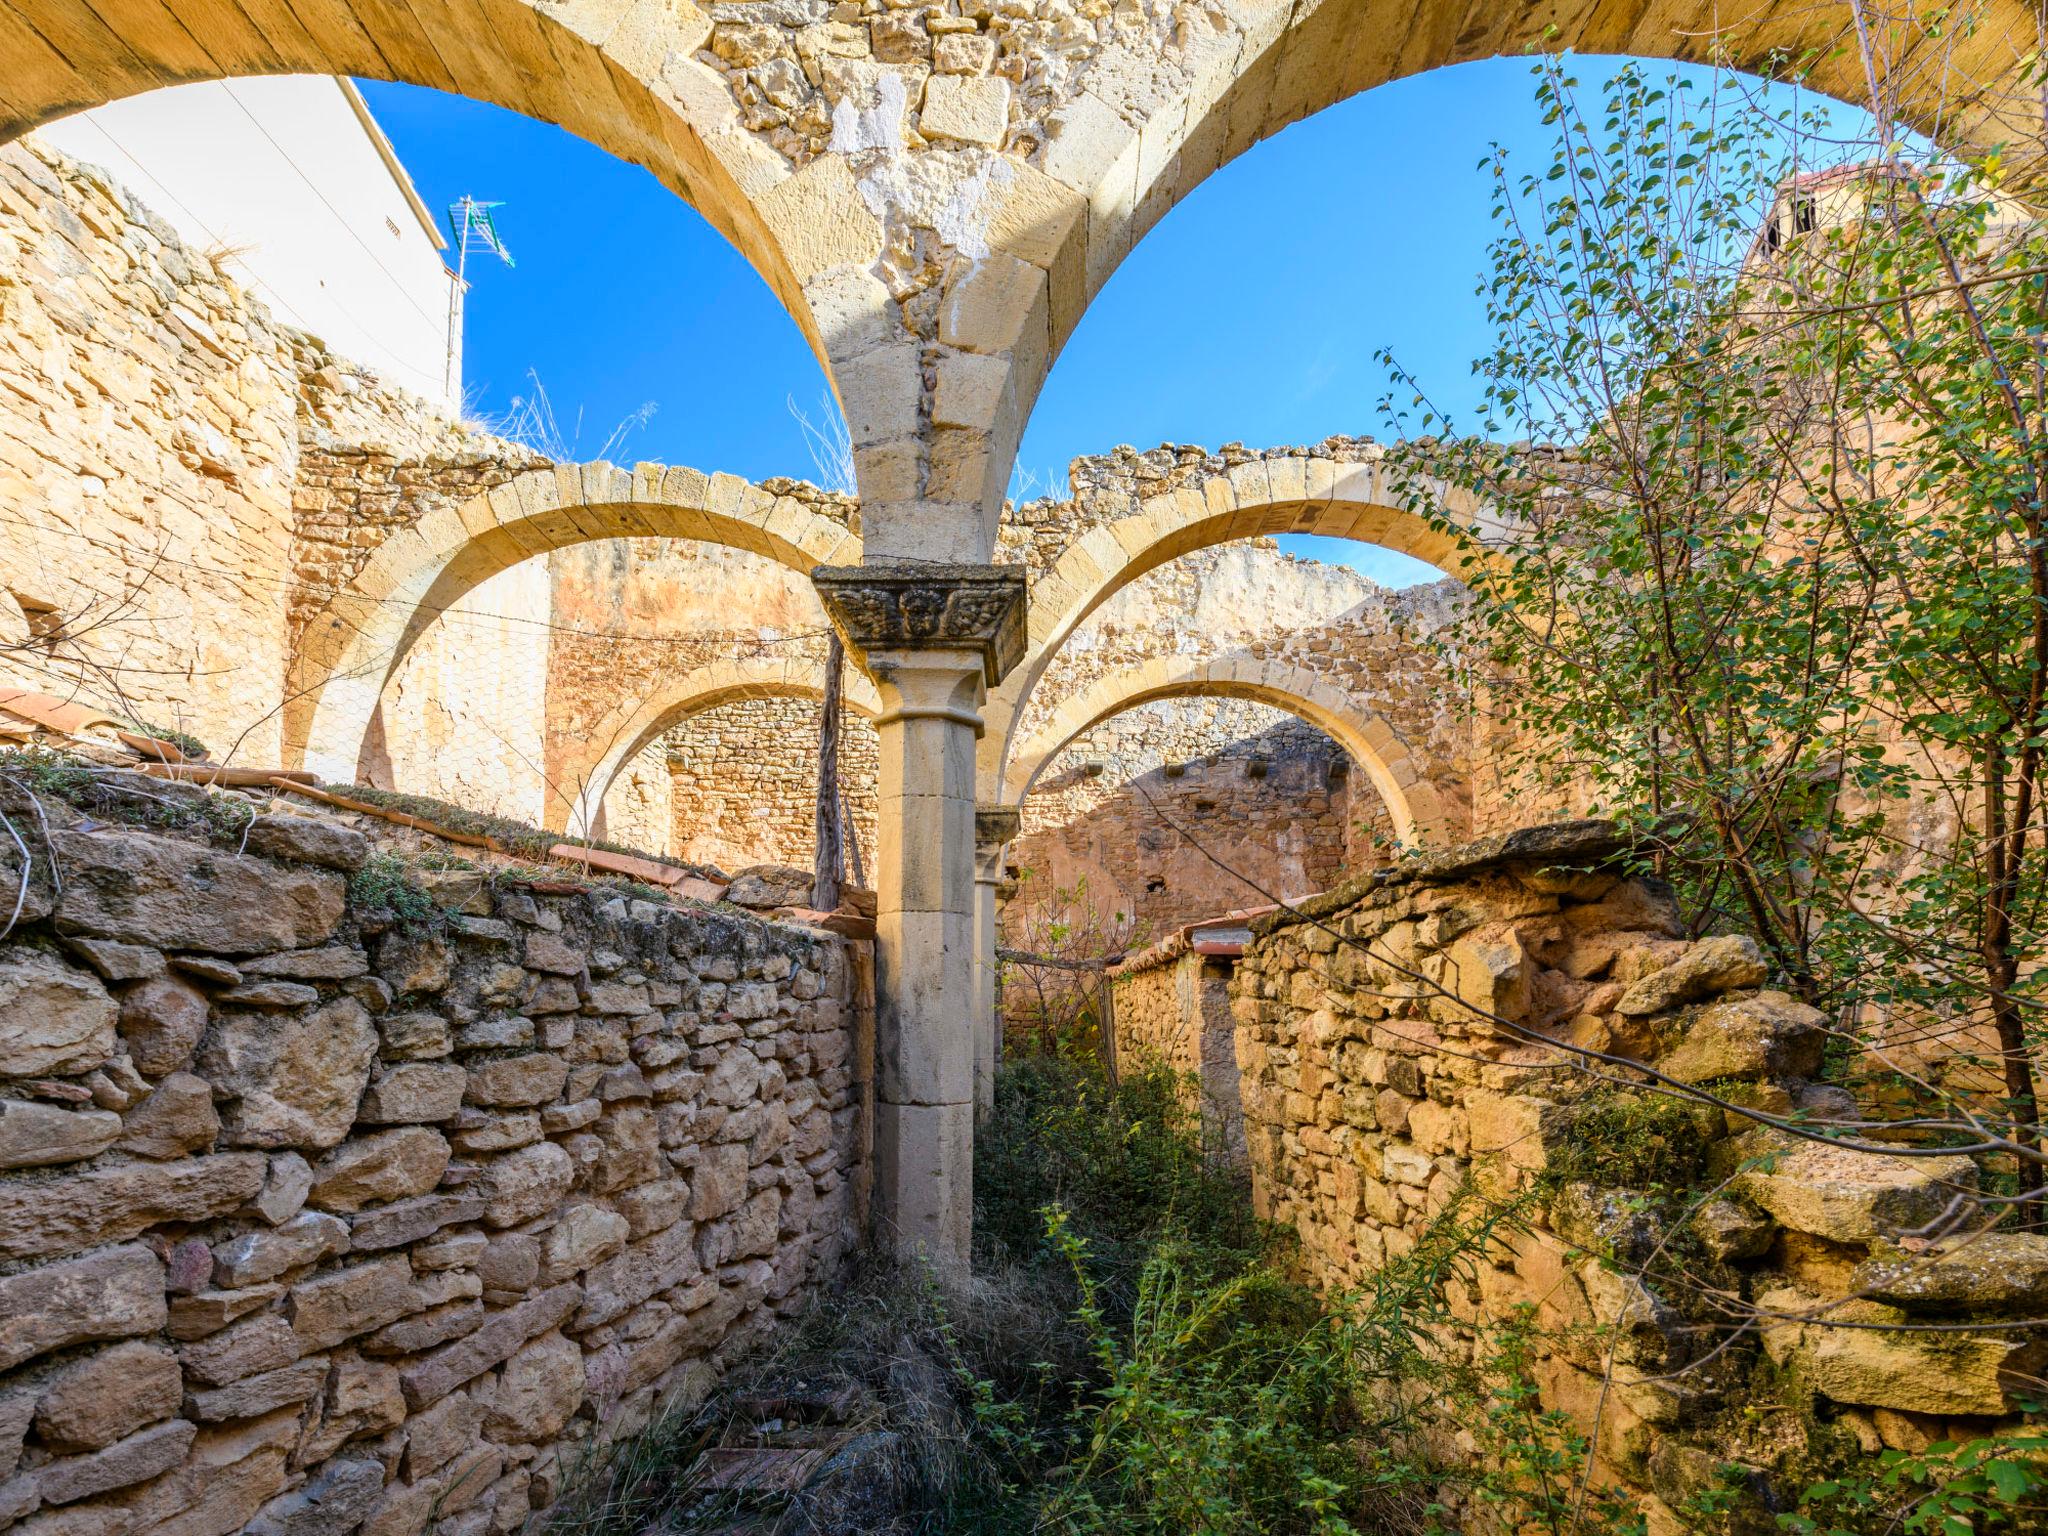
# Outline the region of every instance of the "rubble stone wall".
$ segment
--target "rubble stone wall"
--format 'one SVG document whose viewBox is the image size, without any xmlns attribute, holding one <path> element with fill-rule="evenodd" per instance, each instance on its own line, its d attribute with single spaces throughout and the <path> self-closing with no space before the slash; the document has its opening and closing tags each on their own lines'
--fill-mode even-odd
<svg viewBox="0 0 2048 1536">
<path fill-rule="evenodd" d="M 353 577 L 390 533 L 542 461 L 524 449 L 442 418 L 431 405 L 330 354 L 318 339 L 283 325 L 123 188 L 30 137 L 0 149 L 0 501 L 10 521 L 0 543 L 0 667 L 13 680 L 188 732 L 245 762 L 277 762 L 292 647 L 334 589 Z M 479 735 L 497 700 L 469 700 L 438 678 L 438 705 Z M 384 739 L 400 742 L 413 722 L 390 721 Z M 54 624 L 60 634 L 43 646 L 23 643 Z M 527 744 L 517 723 L 500 722 L 522 749 Z"/>
<path fill-rule="evenodd" d="M 673 856 L 733 870 L 761 862 L 811 866 L 814 862 L 819 702 L 809 698 L 771 697 L 738 701 L 696 714 L 668 733 L 661 744 L 670 774 Z M 877 734 L 871 722 L 849 711 L 842 714 L 840 775 L 853 829 L 870 871 L 876 854 L 878 762 Z"/>
<path fill-rule="evenodd" d="M 1115 1045 L 1120 1063 L 1160 1062 L 1181 1078 L 1190 1109 L 1200 1116 L 1206 1146 L 1225 1159 L 1242 1163 L 1246 1155 L 1239 1071 L 1229 990 L 1233 961 L 1201 955 L 1176 945 L 1161 945 L 1125 963 L 1114 976 L 1113 1009 Z"/>
<path fill-rule="evenodd" d="M 110 676 L 151 724 L 187 730 L 211 742 L 253 726 L 247 751 L 275 759 L 287 640 L 285 621 L 301 343 L 246 301 L 233 282 L 100 175 L 25 139 L 0 149 L 0 512 L 0 671 L 49 691 L 111 702 Z M 29 643 L 39 627 L 62 635 L 44 648 Z"/>
<path fill-rule="evenodd" d="M 411 926 L 347 896 L 367 848 L 359 832 L 307 817 L 264 815 L 248 830 L 247 850 L 88 821 L 46 796 L 62 895 L 38 854 L 23 923 L 0 947 L 0 1519 L 25 1536 L 362 1531 L 384 1536 L 514 1530 L 556 1496 L 584 1441 L 636 1428 L 666 1395 L 691 1394 L 774 1318 L 800 1305 L 853 1239 L 864 1201 L 873 974 L 866 944 L 722 911 L 506 884 Z"/>
<path fill-rule="evenodd" d="M 1769 987 L 1754 943 L 1736 935 L 1688 940 L 1668 891 L 1602 867 L 1619 846 L 1604 822 L 1534 828 L 1389 868 L 1256 924 L 1232 985 L 1247 1141 L 1258 1209 L 1297 1230 L 1309 1270 L 1335 1289 L 1366 1282 L 1466 1194 L 1520 1209 L 1447 1294 L 1461 1326 L 1439 1345 L 1466 1361 L 1524 1305 L 1543 1329 L 1531 1372 L 1544 1400 L 1595 1437 L 1598 1476 L 1641 1495 L 1656 1533 L 1686 1529 L 1672 1510 L 1730 1460 L 1770 1471 L 1787 1465 L 1794 1428 L 1817 1453 L 1830 1434 L 1866 1451 L 1977 1436 L 2004 1421 L 2044 1352 L 2039 1338 L 1998 1327 L 2033 1306 L 2027 1278 L 2048 1262 L 2048 1238 L 1985 1229 L 2003 1208 L 1970 1211 L 1979 1171 L 1967 1157 L 1878 1155 L 1799 1138 L 1723 1108 L 1646 1091 L 1621 1068 L 1596 1080 L 1546 1037 L 1651 1064 L 1676 1083 L 1709 1085 L 1724 1100 L 1779 1116 L 1853 1116 L 1847 1092 L 1818 1084 L 1826 1018 Z M 1809 1393 L 1810 1417 L 1744 1414 L 1756 1371 Z M 1765 1314 L 1761 1327 L 1728 1341 L 1747 1304 Z"/>
</svg>

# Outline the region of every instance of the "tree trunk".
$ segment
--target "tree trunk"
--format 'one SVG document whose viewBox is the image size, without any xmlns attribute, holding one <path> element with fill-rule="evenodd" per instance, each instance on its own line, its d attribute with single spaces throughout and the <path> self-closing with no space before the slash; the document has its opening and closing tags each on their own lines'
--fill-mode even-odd
<svg viewBox="0 0 2048 1536">
<path fill-rule="evenodd" d="M 836 629 L 829 632 L 820 723 L 816 806 L 813 908 L 830 911 L 839 905 L 843 854 L 843 829 L 839 775 L 839 742 L 842 711 L 841 674 L 843 667 L 843 645 Z"/>
</svg>

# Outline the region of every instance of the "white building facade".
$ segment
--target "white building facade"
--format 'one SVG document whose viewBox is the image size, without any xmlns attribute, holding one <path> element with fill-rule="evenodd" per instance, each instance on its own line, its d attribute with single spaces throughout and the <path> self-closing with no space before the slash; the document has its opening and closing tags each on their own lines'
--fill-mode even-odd
<svg viewBox="0 0 2048 1536">
<path fill-rule="evenodd" d="M 63 155 L 100 166 L 176 229 L 195 251 L 229 253 L 226 266 L 280 321 L 317 336 L 334 352 L 459 415 L 461 404 L 460 312 L 442 233 L 353 83 L 321 75 L 237 79 L 174 87 L 122 100 L 48 124 L 39 134 Z"/>
</svg>

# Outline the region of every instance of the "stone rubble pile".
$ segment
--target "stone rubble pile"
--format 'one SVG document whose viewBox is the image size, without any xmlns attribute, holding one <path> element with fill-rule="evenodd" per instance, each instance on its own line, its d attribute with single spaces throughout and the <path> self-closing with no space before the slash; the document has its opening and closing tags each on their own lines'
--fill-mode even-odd
<svg viewBox="0 0 2048 1536">
<path fill-rule="evenodd" d="M 1673 1511 L 1732 1460 L 1766 1476 L 1831 1430 L 1871 1451 L 1976 1437 L 2010 1421 L 2045 1360 L 2040 1334 L 2008 1326 L 2048 1303 L 2048 1237 L 1988 1229 L 2000 1208 L 1976 1209 L 1979 1168 L 1960 1154 L 1900 1155 L 1829 1144 L 1756 1122 L 1740 1109 L 1822 1125 L 1856 1117 L 1847 1092 L 1816 1083 L 1828 1034 L 1825 1016 L 1766 984 L 1763 957 L 1746 937 L 1686 938 L 1668 891 L 1604 867 L 1621 848 L 1608 823 L 1576 822 L 1526 830 L 1401 864 L 1259 921 L 1232 985 L 1254 1195 L 1262 1210 L 1298 1231 L 1310 1270 L 1335 1288 L 1367 1281 L 1469 1192 L 1521 1210 L 1448 1299 L 1465 1326 L 1442 1344 L 1467 1360 L 1521 1308 L 1532 1309 L 1545 1340 L 1533 1368 L 1543 1401 L 1595 1436 L 1599 1475 L 1645 1496 L 1655 1532 L 1683 1529 Z M 1760 1445 L 1742 1411 L 1750 1372 L 1765 1368 L 1799 1385 L 1814 1409 L 1798 1443 L 1783 1419 Z M 1650 1063 L 1675 1083 L 1705 1085 L 1732 1109 L 1651 1091 L 1625 1062 Z M 1621 1059 L 1598 1081 L 1544 1036 Z M 1759 1326 L 1718 1349 L 1748 1308 Z"/>
<path fill-rule="evenodd" d="M 856 1232 L 867 1173 L 862 1064 L 872 1007 L 867 945 L 728 911 L 474 880 L 460 908 L 409 924 L 348 894 L 369 847 L 354 830 L 312 817 L 256 816 L 244 850 L 95 819 L 43 794 L 49 849 L 35 852 L 19 922 L 0 948 L 0 1521 L 29 1536 L 474 1535 L 523 1529 L 556 1498 L 585 1441 L 633 1430 L 670 1398 L 701 1396 L 714 1370 L 830 1273 Z M 19 790 L 9 790 L 13 824 L 36 825 Z M 0 858 L 0 888 L 14 892 L 22 870 Z"/>
</svg>

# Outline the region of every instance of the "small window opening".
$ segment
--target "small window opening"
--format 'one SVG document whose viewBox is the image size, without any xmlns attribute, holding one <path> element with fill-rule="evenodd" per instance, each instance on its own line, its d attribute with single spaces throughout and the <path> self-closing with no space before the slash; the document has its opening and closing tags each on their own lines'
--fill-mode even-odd
<svg viewBox="0 0 2048 1536">
<path fill-rule="evenodd" d="M 1795 197 L 1793 208 L 1794 234 L 1803 234 L 1812 232 L 1818 225 L 1817 200 L 1811 195 Z"/>
</svg>

